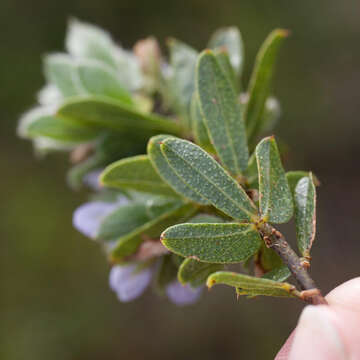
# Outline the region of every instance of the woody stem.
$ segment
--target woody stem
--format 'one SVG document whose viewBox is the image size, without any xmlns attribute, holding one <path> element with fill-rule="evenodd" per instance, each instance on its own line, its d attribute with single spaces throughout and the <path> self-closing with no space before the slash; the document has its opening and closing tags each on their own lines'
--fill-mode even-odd
<svg viewBox="0 0 360 360">
<path fill-rule="evenodd" d="M 327 303 L 320 291 L 297 255 L 280 232 L 267 223 L 260 222 L 256 225 L 264 240 L 266 245 L 277 253 L 286 265 L 298 283 L 302 291 L 302 297 L 304 301 L 313 304 L 327 304 Z"/>
</svg>

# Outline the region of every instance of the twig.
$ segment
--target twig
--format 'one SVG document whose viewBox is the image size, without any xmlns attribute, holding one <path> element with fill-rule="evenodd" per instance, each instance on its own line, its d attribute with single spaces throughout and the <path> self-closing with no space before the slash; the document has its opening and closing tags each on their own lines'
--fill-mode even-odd
<svg viewBox="0 0 360 360">
<path fill-rule="evenodd" d="M 267 247 L 273 249 L 281 258 L 288 267 L 294 277 L 300 286 L 301 290 L 303 290 L 300 297 L 305 301 L 312 304 L 328 304 L 317 287 L 317 286 L 304 267 L 300 259 L 288 243 L 282 234 L 270 225 L 268 223 L 260 222 L 256 224 L 256 225 L 262 236 Z"/>
</svg>

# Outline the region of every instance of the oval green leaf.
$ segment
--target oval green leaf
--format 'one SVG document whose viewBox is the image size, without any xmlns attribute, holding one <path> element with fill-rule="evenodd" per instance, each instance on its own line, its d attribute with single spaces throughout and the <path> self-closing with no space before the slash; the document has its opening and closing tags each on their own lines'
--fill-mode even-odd
<svg viewBox="0 0 360 360">
<path fill-rule="evenodd" d="M 208 205 L 209 201 L 204 198 L 190 187 L 179 175 L 172 166 L 171 166 L 162 152 L 160 148 L 161 145 L 165 139 L 172 138 L 168 135 L 160 135 L 153 137 L 149 140 L 148 145 L 147 151 L 151 162 L 154 167 L 157 171 L 161 178 L 168 184 L 180 195 L 199 204 Z"/>
<path fill-rule="evenodd" d="M 198 97 L 201 109 L 209 135 L 222 163 L 228 168 L 231 173 L 238 175 L 246 170 L 249 155 L 248 150 L 245 126 L 239 102 L 234 91 L 234 89 L 227 76 L 218 62 L 213 52 L 207 50 L 200 55 L 198 62 L 196 80 Z"/>
<path fill-rule="evenodd" d="M 76 69 L 81 83 L 87 92 L 93 95 L 101 95 L 110 97 L 120 101 L 131 106 L 133 103 L 130 93 L 122 86 L 115 70 L 109 66 L 97 61 L 91 60 L 84 61 L 84 60 L 76 65 Z"/>
<path fill-rule="evenodd" d="M 257 209 L 240 185 L 209 155 L 198 146 L 188 141 L 175 138 L 166 138 L 160 146 L 161 150 L 169 164 L 188 187 L 229 216 L 235 219 L 251 221 L 257 218 Z"/>
<path fill-rule="evenodd" d="M 215 152 L 213 146 L 209 137 L 207 129 L 205 124 L 203 115 L 201 112 L 198 96 L 197 92 L 194 92 L 191 102 L 190 113 L 191 118 L 192 130 L 194 137 L 195 142 L 204 149 L 209 152 Z"/>
<path fill-rule="evenodd" d="M 288 283 L 281 282 L 270 280 L 271 279 L 259 278 L 233 272 L 220 271 L 222 272 L 217 272 L 209 276 L 207 280 L 207 284 L 208 288 L 218 284 L 223 284 L 235 287 L 238 295 L 244 295 L 255 296 L 262 295 L 266 296 L 283 297 L 295 297 L 294 293 L 295 287 Z"/>
<path fill-rule="evenodd" d="M 92 127 L 67 121 L 58 117 L 54 116 L 43 116 L 34 121 L 28 125 L 27 132 L 28 136 L 33 137 L 39 137 L 37 136 L 46 137 L 65 142 L 71 142 L 75 143 L 80 142 L 84 142 L 92 140 L 100 133 Z"/>
<path fill-rule="evenodd" d="M 261 277 L 265 279 L 270 279 L 270 280 L 283 282 L 291 276 L 291 273 L 289 269 L 286 265 L 281 265 L 268 272 Z"/>
<path fill-rule="evenodd" d="M 182 263 L 178 271 L 178 279 L 180 283 L 185 284 L 190 283 L 193 287 L 197 287 L 204 284 L 208 276 L 214 272 L 219 271 L 223 269 L 223 264 L 216 264 L 200 262 L 196 260 L 191 258 L 186 258 Z"/>
<path fill-rule="evenodd" d="M 275 223 L 284 223 L 290 220 L 293 214 L 293 199 L 281 161 L 279 152 L 274 137 L 264 138 L 256 147 L 256 156 L 259 176 L 260 211 L 264 220 Z"/>
<path fill-rule="evenodd" d="M 172 226 L 162 233 L 161 238 L 162 243 L 171 251 L 179 255 L 186 257 L 191 257 L 199 261 L 214 263 L 238 263 L 246 260 L 257 252 L 261 244 L 261 239 L 259 234 L 253 225 L 248 224 L 228 223 L 211 223 L 193 224 L 189 223 Z"/>
<path fill-rule="evenodd" d="M 254 68 L 250 80 L 248 89 L 249 99 L 245 107 L 244 114 L 250 144 L 252 143 L 261 129 L 262 119 L 264 112 L 264 106 L 270 92 L 271 82 L 273 76 L 275 64 L 281 44 L 288 34 L 287 30 L 277 29 L 270 33 L 261 47 L 257 55 Z"/>
<path fill-rule="evenodd" d="M 51 54 L 44 57 L 44 68 L 45 76 L 48 82 L 56 86 L 61 93 L 64 97 L 74 96 L 82 94 L 85 92 L 79 80 L 75 64 L 75 60 L 69 56 L 65 54 Z"/>
<path fill-rule="evenodd" d="M 145 237 L 152 238 L 159 238 L 162 231 L 172 224 L 186 221 L 189 218 L 198 210 L 191 204 L 187 204 L 175 202 L 156 217 L 150 219 L 134 229 L 126 235 L 116 238 L 116 243 L 111 248 L 111 259 L 114 261 L 120 261 L 125 257 L 134 253 L 138 248 L 140 244 L 144 241 Z"/>
<path fill-rule="evenodd" d="M 139 131 L 164 132 L 175 134 L 179 132 L 179 128 L 177 124 L 171 120 L 154 114 L 148 114 L 142 113 L 129 106 L 118 101 L 96 96 L 86 96 L 77 98 L 71 100 L 62 105 L 58 110 L 58 115 L 79 124 L 102 127 L 120 131 L 126 130 Z"/>
<path fill-rule="evenodd" d="M 101 183 L 106 186 L 124 189 L 130 189 L 148 193 L 172 196 L 178 197 L 177 193 L 175 193 L 169 185 L 163 181 L 154 168 L 147 155 L 140 155 L 120 160 L 108 166 L 103 172 L 100 179 Z"/>
<path fill-rule="evenodd" d="M 297 240 L 299 250 L 304 257 L 310 257 L 310 250 L 315 239 L 316 225 L 316 191 L 314 182 L 311 173 L 308 177 L 304 177 L 297 183 L 294 196 L 295 210 L 295 217 Z"/>
</svg>

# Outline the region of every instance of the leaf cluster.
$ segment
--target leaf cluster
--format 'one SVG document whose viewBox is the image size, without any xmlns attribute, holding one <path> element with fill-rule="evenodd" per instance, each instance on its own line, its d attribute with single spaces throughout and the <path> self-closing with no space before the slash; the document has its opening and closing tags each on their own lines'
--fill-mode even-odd
<svg viewBox="0 0 360 360">
<path fill-rule="evenodd" d="M 263 242 L 262 224 L 283 224 L 295 216 L 298 247 L 302 256 L 308 260 L 315 235 L 316 181 L 311 173 L 302 171 L 285 172 L 276 140 L 273 136 L 261 137 L 270 134 L 280 115 L 279 103 L 272 95 L 272 79 L 279 50 L 288 32 L 280 29 L 272 31 L 259 50 L 249 83 L 245 85 L 243 80 L 244 46 L 240 32 L 234 27 L 220 29 L 213 34 L 206 50 L 200 52 L 176 39 L 169 39 L 169 62 L 161 54 L 155 38 L 140 41 L 131 52 L 115 44 L 108 33 L 94 26 L 71 20 L 66 40 L 66 53 L 48 55 L 43 59 L 47 84 L 38 97 L 39 105 L 23 116 L 19 124 L 19 134 L 33 141 L 36 149 L 42 153 L 55 150 L 70 151 L 75 163 L 68 175 L 71 185 L 79 188 L 85 175 L 94 169 L 106 167 L 100 178 L 104 191 L 113 201 L 120 192 L 128 198 L 128 202 L 119 206 L 102 220 L 96 239 L 102 243 L 113 263 L 142 262 L 144 244 L 156 247 L 161 242 L 165 248 L 159 255 L 163 259 L 157 270 L 157 285 L 160 290 L 176 276 L 181 283 L 193 286 L 223 284 L 234 287 L 238 295 L 263 295 L 295 297 L 298 293 L 295 287 L 284 281 L 291 275 L 277 254 Z M 247 274 L 230 271 L 227 267 L 241 262 Z M 154 256 L 149 256 L 144 266 L 154 261 Z"/>
</svg>

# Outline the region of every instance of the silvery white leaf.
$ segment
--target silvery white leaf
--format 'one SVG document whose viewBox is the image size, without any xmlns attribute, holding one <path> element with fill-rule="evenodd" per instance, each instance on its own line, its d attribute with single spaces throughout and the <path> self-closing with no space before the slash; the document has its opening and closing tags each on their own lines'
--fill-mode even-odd
<svg viewBox="0 0 360 360">
<path fill-rule="evenodd" d="M 35 121 L 45 116 L 50 116 L 55 114 L 56 110 L 56 106 L 38 106 L 28 111 L 21 116 L 17 127 L 17 135 L 21 137 L 28 137 L 27 128 L 28 130 L 29 125 L 33 123 Z"/>
<path fill-rule="evenodd" d="M 38 92 L 37 96 L 38 102 L 42 105 L 54 105 L 52 106 L 59 104 L 63 99 L 63 98 L 60 92 L 57 87 L 51 84 L 47 84 Z"/>
</svg>

